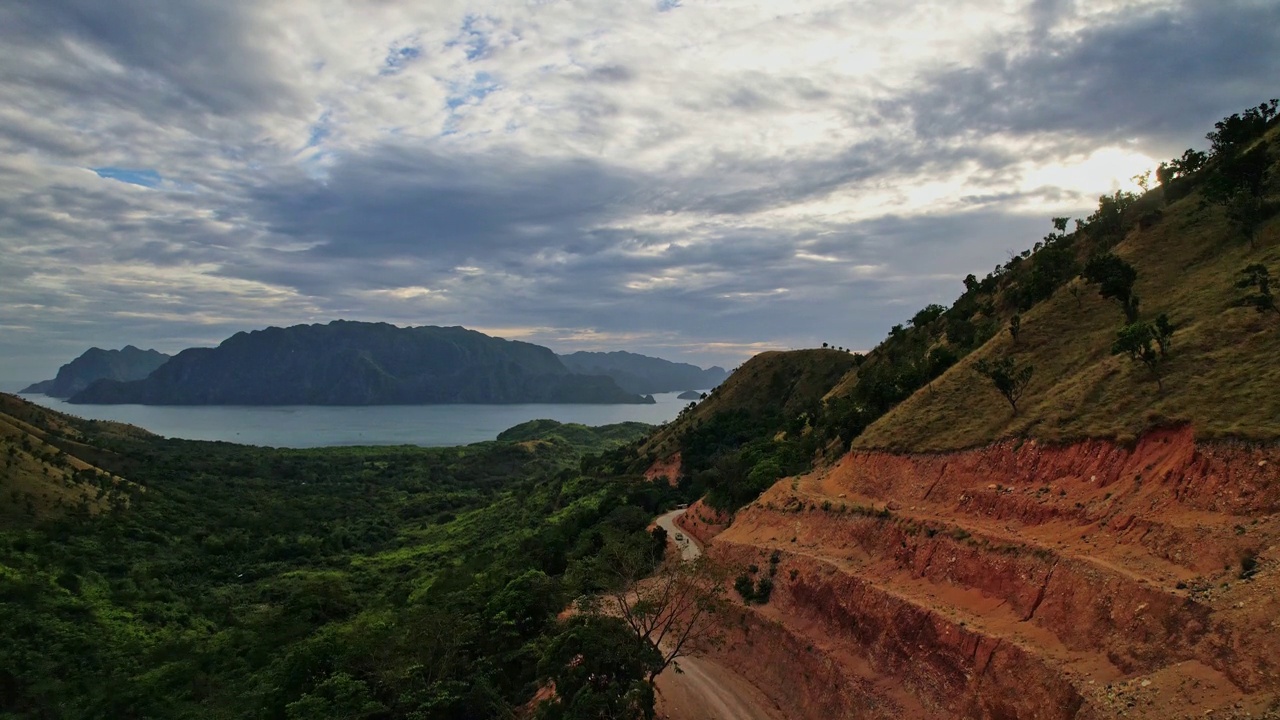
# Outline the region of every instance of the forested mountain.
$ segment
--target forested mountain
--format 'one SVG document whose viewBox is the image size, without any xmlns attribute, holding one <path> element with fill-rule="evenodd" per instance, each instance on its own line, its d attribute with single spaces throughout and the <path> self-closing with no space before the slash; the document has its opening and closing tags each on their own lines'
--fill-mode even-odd
<svg viewBox="0 0 1280 720">
<path fill-rule="evenodd" d="M 710 389 L 718 385 L 728 377 L 728 372 L 717 366 L 704 369 L 691 364 L 673 362 L 658 358 L 623 351 L 605 352 L 591 352 L 582 351 L 558 356 L 569 369 L 576 373 L 592 375 L 606 375 L 614 379 L 624 390 L 641 394 Z"/>
<path fill-rule="evenodd" d="M 609 377 L 573 374 L 549 349 L 533 344 L 496 338 L 459 327 L 397 327 L 389 324 L 337 321 L 325 325 L 315 324 L 237 333 L 215 348 L 185 349 L 143 380 L 128 382 L 103 380 L 72 396 L 69 402 L 102 404 L 131 403 L 166 405 L 353 405 L 455 403 L 640 403 L 653 401 L 621 389 Z"/>
<path fill-rule="evenodd" d="M 56 378 L 35 383 L 22 390 L 22 394 L 41 394 L 61 398 L 68 398 L 84 389 L 97 380 L 131 381 L 143 379 L 169 359 L 169 355 L 153 350 L 142 350 L 130 344 L 119 350 L 104 350 L 96 347 L 91 348 L 75 359 L 59 368 Z"/>
</svg>

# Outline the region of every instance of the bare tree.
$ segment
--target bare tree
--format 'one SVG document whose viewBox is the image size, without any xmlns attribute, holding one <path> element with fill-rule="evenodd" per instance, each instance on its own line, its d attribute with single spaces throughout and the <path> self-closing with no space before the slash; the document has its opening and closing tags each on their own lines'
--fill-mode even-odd
<svg viewBox="0 0 1280 720">
<path fill-rule="evenodd" d="M 726 605 L 724 583 L 728 573 L 719 565 L 705 556 L 689 561 L 671 558 L 662 563 L 652 575 L 644 577 L 650 568 L 642 554 L 616 546 L 606 561 L 616 575 L 616 581 L 601 600 L 600 612 L 620 617 L 638 637 L 648 643 L 662 655 L 662 662 L 651 671 L 647 680 L 652 685 L 660 673 L 675 662 L 690 651 L 718 646 L 724 640 L 719 620 Z"/>
</svg>

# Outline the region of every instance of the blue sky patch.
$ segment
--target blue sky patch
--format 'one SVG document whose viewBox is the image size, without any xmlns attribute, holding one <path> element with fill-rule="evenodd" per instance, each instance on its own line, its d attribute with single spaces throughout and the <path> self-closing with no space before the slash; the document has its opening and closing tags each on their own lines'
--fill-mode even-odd
<svg viewBox="0 0 1280 720">
<path fill-rule="evenodd" d="M 402 71 L 411 63 L 422 56 L 423 50 L 417 39 L 403 43 L 392 44 L 384 61 L 384 66 L 379 74 L 386 75 L 394 75 Z"/>
<path fill-rule="evenodd" d="M 157 188 L 162 182 L 164 178 L 154 169 L 136 169 L 111 166 L 89 168 L 100 177 L 114 180 L 149 188 Z"/>
<path fill-rule="evenodd" d="M 463 46 L 465 50 L 465 56 L 468 61 L 475 61 L 486 56 L 490 49 L 488 36 L 479 26 L 481 18 L 474 15 L 467 15 L 464 19 L 460 33 L 456 38 L 447 42 L 444 46 L 449 47 Z"/>
<path fill-rule="evenodd" d="M 487 72 L 477 72 L 470 82 L 454 84 L 445 103 L 450 109 L 454 109 L 473 100 L 477 101 L 482 100 L 489 94 L 498 89 L 499 85 L 495 78 Z"/>
</svg>

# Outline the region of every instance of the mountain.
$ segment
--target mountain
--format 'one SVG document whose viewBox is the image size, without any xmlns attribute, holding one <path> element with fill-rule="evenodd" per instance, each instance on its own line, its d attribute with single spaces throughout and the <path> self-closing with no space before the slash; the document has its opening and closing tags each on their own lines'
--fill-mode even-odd
<svg viewBox="0 0 1280 720">
<path fill-rule="evenodd" d="M 72 403 L 103 404 L 133 403 L 159 405 L 354 405 L 464 403 L 645 403 L 653 400 L 623 390 L 609 377 L 573 374 L 547 347 L 496 338 L 460 327 L 398 327 L 383 323 L 338 321 L 325 325 L 315 324 L 237 333 L 214 348 L 192 348 L 179 353 L 145 379 L 128 382 L 101 380 L 69 398 Z"/>
<path fill-rule="evenodd" d="M 153 350 L 142 350 L 129 345 L 120 350 L 105 350 L 94 347 L 60 368 L 55 378 L 33 384 L 22 390 L 21 394 L 43 394 L 54 397 L 67 398 L 81 391 L 97 380 L 106 379 L 121 381 L 130 381 L 143 379 L 169 359 L 169 355 Z"/>
<path fill-rule="evenodd" d="M 677 363 L 658 358 L 623 351 L 607 352 L 580 352 L 559 356 L 561 360 L 572 372 L 593 375 L 605 375 L 614 379 L 620 387 L 629 392 L 645 394 L 690 390 L 702 390 L 716 387 L 728 377 L 728 372 L 717 366 L 705 369 L 686 363 Z"/>
<path fill-rule="evenodd" d="M 746 570 L 734 585 L 744 601 L 731 635 L 709 657 L 747 678 L 790 717 L 1046 719 L 1280 718 L 1280 635 L 1268 631 L 1280 616 L 1280 322 L 1271 284 L 1280 262 L 1280 124 L 1273 104 L 1217 123 L 1210 153 L 1189 153 L 1161 167 L 1159 186 L 1141 196 L 1114 192 L 1068 233 L 1069 218 L 1053 218 L 1054 231 L 982 278 L 970 275 L 954 304 L 924 307 L 867 354 L 849 356 L 848 368 L 818 373 L 819 350 L 753 357 L 707 398 L 652 435 L 628 471 L 672 478 L 706 493 L 676 523 L 686 534 L 706 543 L 711 560 Z M 796 393 L 788 380 L 804 377 L 808 388 Z"/>
</svg>

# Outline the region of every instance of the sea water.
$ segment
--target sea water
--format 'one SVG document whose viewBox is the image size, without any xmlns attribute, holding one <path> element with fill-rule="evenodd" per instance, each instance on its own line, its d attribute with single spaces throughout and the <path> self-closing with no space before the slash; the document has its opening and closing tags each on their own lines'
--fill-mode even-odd
<svg viewBox="0 0 1280 720">
<path fill-rule="evenodd" d="M 687 402 L 679 400 L 674 393 L 654 394 L 655 404 L 610 404 L 410 405 L 378 406 L 170 406 L 71 404 L 45 395 L 22 395 L 24 399 L 57 411 L 87 419 L 114 420 L 134 425 L 163 436 L 197 440 L 223 441 L 262 446 L 298 448 L 351 445 L 386 445 L 453 446 L 494 439 L 501 431 L 529 420 L 547 418 L 566 423 L 579 423 L 592 426 L 634 421 L 657 425 L 674 419 Z"/>
</svg>

